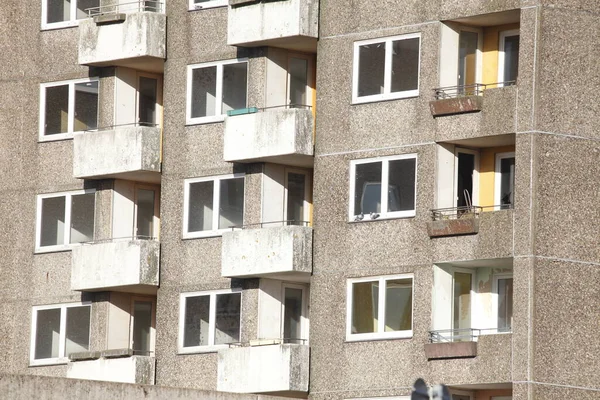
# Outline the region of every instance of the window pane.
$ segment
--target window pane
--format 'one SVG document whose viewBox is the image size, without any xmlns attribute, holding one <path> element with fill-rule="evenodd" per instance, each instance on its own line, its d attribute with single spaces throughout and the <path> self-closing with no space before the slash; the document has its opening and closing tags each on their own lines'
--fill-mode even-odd
<svg viewBox="0 0 600 400">
<path fill-rule="evenodd" d="M 209 332 L 209 320 L 210 296 L 206 295 L 207 296 L 189 297 L 185 299 L 184 343 L 184 347 L 201 346 L 205 346 L 209 344 L 208 340 Z"/>
<path fill-rule="evenodd" d="M 42 199 L 40 246 L 47 246 L 60 245 L 64 244 L 65 220 L 65 197 L 63 196 Z"/>
<path fill-rule="evenodd" d="M 215 344 L 222 344 L 239 342 L 240 338 L 240 325 L 241 303 L 241 293 L 231 293 L 229 294 L 221 294 L 216 296 L 217 301 L 216 308 L 215 335 Z"/>
<path fill-rule="evenodd" d="M 504 279 L 498 279 L 498 331 L 511 331 L 513 311 L 513 278 L 506 278 Z"/>
<path fill-rule="evenodd" d="M 156 114 L 157 92 L 157 79 L 140 76 L 139 79 L 139 92 L 138 113 L 139 123 L 145 125 L 154 126 L 156 123 Z"/>
<path fill-rule="evenodd" d="M 306 177 L 304 174 L 288 173 L 287 178 L 287 213 L 286 218 L 288 222 L 288 225 L 302 225 L 302 222 L 305 220 L 304 213 L 305 185 Z"/>
<path fill-rule="evenodd" d="M 502 158 L 500 161 L 501 184 L 500 185 L 500 203 L 502 209 L 508 209 L 513 207 L 514 195 L 515 162 L 515 157 L 509 158 Z"/>
<path fill-rule="evenodd" d="M 95 129 L 97 128 L 98 104 L 98 81 L 75 84 L 75 106 L 74 127 L 74 131 L 81 131 Z"/>
<path fill-rule="evenodd" d="M 504 43 L 504 82 L 512 81 L 516 81 L 518 77 L 519 46 L 519 42 L 520 36 L 518 35 L 506 37 Z"/>
<path fill-rule="evenodd" d="M 192 92 L 191 117 L 194 118 L 216 115 L 216 87 L 217 83 L 216 79 L 217 69 L 216 65 L 211 67 L 192 69 Z"/>
<path fill-rule="evenodd" d="M 472 154 L 459 152 L 458 155 L 457 188 L 457 206 L 460 207 L 472 206 L 473 198 L 473 180 L 475 168 L 475 155 Z"/>
<path fill-rule="evenodd" d="M 460 86 L 476 84 L 476 64 L 477 66 L 476 54 L 478 46 L 478 34 L 475 32 L 461 31 L 459 35 L 459 54 L 458 85 Z M 469 89 L 463 93 L 467 94 L 474 94 L 473 89 Z"/>
<path fill-rule="evenodd" d="M 132 345 L 134 353 L 148 356 L 151 350 L 151 342 L 150 338 L 151 334 L 152 316 L 152 302 L 142 301 L 134 301 L 133 332 L 133 341 Z"/>
<path fill-rule="evenodd" d="M 244 188 L 244 178 L 237 178 L 233 179 L 220 180 L 220 193 L 219 216 L 219 229 L 225 229 L 234 226 L 239 226 L 243 225 Z"/>
<path fill-rule="evenodd" d="M 77 19 L 80 19 L 87 18 L 88 14 L 87 9 L 92 8 L 99 7 L 100 0 L 77 0 Z"/>
<path fill-rule="evenodd" d="M 223 65 L 223 76 L 222 97 L 223 103 L 222 114 L 226 114 L 228 110 L 243 109 L 247 107 L 246 98 L 247 100 L 247 62 L 242 63 L 229 64 Z"/>
<path fill-rule="evenodd" d="M 453 308 L 453 329 L 460 329 L 471 328 L 470 320 L 471 316 L 471 295 L 470 295 L 472 284 L 472 275 L 469 273 L 454 272 L 454 285 Z"/>
<path fill-rule="evenodd" d="M 81 307 L 70 307 L 66 309 L 66 319 L 65 356 L 69 356 L 70 353 L 89 351 L 90 324 L 90 316 L 91 306 L 83 306 Z"/>
<path fill-rule="evenodd" d="M 284 326 L 283 339 L 288 339 L 292 343 L 296 343 L 295 339 L 302 339 L 301 321 L 302 313 L 302 298 L 303 293 L 302 289 L 294 288 L 285 288 L 284 311 L 284 320 L 283 322 Z"/>
<path fill-rule="evenodd" d="M 70 6 L 71 0 L 47 0 L 47 23 L 52 23 L 66 21 L 70 21 Z"/>
<path fill-rule="evenodd" d="M 93 240 L 94 234 L 95 195 L 95 193 L 87 193 L 80 195 L 73 195 L 71 202 L 71 232 L 70 243 L 75 243 L 88 242 Z"/>
<path fill-rule="evenodd" d="M 412 279 L 399 279 L 395 280 L 386 280 L 385 315 L 385 331 L 403 331 L 412 329 Z"/>
<path fill-rule="evenodd" d="M 137 213 L 136 217 L 137 237 L 150 238 L 154 236 L 153 228 L 154 216 L 154 210 L 155 206 L 154 203 L 155 193 L 153 190 L 139 189 L 137 191 Z"/>
<path fill-rule="evenodd" d="M 359 61 L 358 84 L 358 96 L 366 96 L 380 94 L 384 94 L 384 80 L 385 58 L 385 42 L 359 46 Z"/>
<path fill-rule="evenodd" d="M 63 85 L 59 86 L 49 87 L 45 88 L 45 120 L 44 135 L 50 135 L 68 132 L 68 114 L 69 86 L 67 85 Z"/>
<path fill-rule="evenodd" d="M 382 165 L 381 161 L 372 163 L 358 164 L 355 167 L 355 202 L 354 211 L 355 215 L 362 214 L 368 214 L 372 212 L 381 212 L 381 187 Z"/>
<path fill-rule="evenodd" d="M 419 63 L 419 38 L 413 38 L 402 40 L 394 41 L 392 47 L 392 61 L 391 92 L 398 92 L 418 89 Z"/>
<path fill-rule="evenodd" d="M 352 334 L 365 333 L 372 333 L 377 332 L 378 320 L 378 282 L 361 282 L 352 284 Z"/>
<path fill-rule="evenodd" d="M 188 232 L 195 232 L 199 231 L 212 230 L 213 212 L 213 204 L 214 182 L 212 181 L 192 183 L 189 186 L 189 194 L 188 205 L 189 209 L 188 220 Z"/>
<path fill-rule="evenodd" d="M 37 311 L 37 315 L 35 345 L 35 351 L 34 358 L 36 359 L 55 358 L 59 356 L 60 326 L 60 321 L 61 309 L 50 309 L 48 310 L 41 310 Z"/>
<path fill-rule="evenodd" d="M 395 160 L 389 161 L 389 175 L 388 198 L 388 211 L 403 211 L 415 209 L 415 177 L 416 159 L 404 159 L 402 160 Z"/>
<path fill-rule="evenodd" d="M 307 105 L 307 97 L 306 99 L 308 80 L 308 61 L 305 59 L 291 57 L 289 60 L 289 102 L 290 106 Z"/>
</svg>

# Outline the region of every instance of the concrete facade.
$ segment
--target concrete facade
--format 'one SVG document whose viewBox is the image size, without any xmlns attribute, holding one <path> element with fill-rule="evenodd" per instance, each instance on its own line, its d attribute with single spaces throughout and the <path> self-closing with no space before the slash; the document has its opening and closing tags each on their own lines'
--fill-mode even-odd
<svg viewBox="0 0 600 400">
<path fill-rule="evenodd" d="M 90 306 L 89 331 L 51 330 L 65 344 L 65 337 L 92 352 L 129 349 L 143 342 L 156 363 L 154 387 L 110 386 L 123 398 L 196 396 L 197 390 L 276 391 L 280 395 L 325 400 L 408 396 L 415 378 L 446 385 L 469 400 L 491 400 L 495 395 L 523 399 L 600 399 L 600 341 L 598 334 L 600 263 L 597 192 L 600 169 L 598 79 L 600 7 L 594 0 L 419 0 L 382 2 L 342 0 L 256 2 L 191 10 L 188 0 L 168 0 L 164 14 L 138 13 L 159 20 L 145 31 L 163 30 L 141 55 L 121 52 L 121 41 L 103 45 L 108 58 L 82 62 L 81 36 L 101 40 L 86 29 L 121 29 L 129 22 L 97 26 L 94 21 L 71 21 L 61 29 L 41 29 L 43 0 L 6 0 L 0 10 L 0 62 L 8 67 L 0 70 L 0 199 L 2 268 L 0 283 L 0 374 L 0 387 L 7 387 L 8 398 L 42 397 L 41 392 L 105 397 L 106 383 L 59 380 L 76 365 L 98 365 L 99 360 L 68 362 L 68 351 L 59 345 L 54 361 L 33 366 L 34 346 L 44 347 L 32 318 L 58 315 L 67 327 L 69 307 Z M 246 116 L 223 117 L 224 122 L 186 124 L 189 65 L 246 59 L 245 105 L 236 103 L 229 108 L 263 108 L 290 103 L 289 83 L 293 81 L 292 58 L 316 59 L 316 83 L 305 84 L 315 124 L 303 123 L 315 152 L 302 152 L 310 161 L 301 165 L 280 159 L 223 157 L 229 143 L 244 151 L 254 149 L 228 134 L 227 125 Z M 40 139 L 40 84 L 99 77 L 97 127 L 136 122 L 141 88 L 131 83 L 150 71 L 159 76 L 162 99 L 156 100 L 157 128 L 129 128 L 138 144 L 142 130 L 153 130 L 151 179 L 107 169 L 96 174 L 91 158 L 112 169 L 131 148 L 108 139 L 92 143 L 84 157 L 76 144 L 106 132 L 66 133 L 64 140 Z M 131 286 L 117 290 L 110 281 L 123 272 L 121 262 L 92 260 L 105 277 L 101 284 L 71 286 L 73 279 L 93 273 L 76 260 L 87 245 L 48 252 L 36 251 L 37 231 L 48 223 L 38 219 L 38 195 L 70 192 L 94 188 L 93 245 L 121 237 L 134 237 L 142 226 L 160 240 L 160 259 L 152 269 L 152 291 L 139 291 Z M 376 48 L 386 38 L 395 43 L 406 35 L 419 38 L 417 95 L 354 103 L 355 54 Z M 479 160 L 471 175 L 479 200 L 495 197 L 495 169 L 484 170 L 504 153 L 514 153 L 514 181 L 510 206 L 482 202 L 476 229 L 431 235 L 431 209 L 457 207 L 459 152 Z M 393 171 L 395 156 L 414 155 L 415 182 L 391 184 L 414 187 L 414 217 L 348 217 L 351 199 L 362 208 L 369 200 L 366 190 L 385 187 L 374 178 L 364 178 L 362 196 L 349 191 L 362 166 L 371 162 Z M 461 30 L 484 35 L 472 61 L 481 59 L 483 92 L 475 112 L 432 113 L 433 90 L 456 82 L 458 37 Z M 391 325 L 354 341 L 351 298 L 360 294 L 353 282 L 376 282 L 378 301 L 385 301 L 383 281 L 398 298 L 410 289 L 409 333 L 399 338 Z M 294 210 L 311 227 L 277 227 L 183 239 L 185 207 L 207 213 L 243 212 L 242 226 L 287 220 Z M 290 240 L 282 232 L 298 229 L 311 233 L 311 245 L 286 271 L 303 271 L 303 280 L 279 274 L 262 276 L 272 260 L 243 252 L 243 245 L 254 246 L 262 234 Z M 513 86 L 495 87 L 485 76 L 498 76 L 498 50 L 483 51 L 503 30 L 519 32 L 518 78 Z M 311 355 L 297 362 L 289 353 L 290 370 L 276 369 L 278 383 L 301 375 L 302 386 L 284 385 L 274 389 L 255 385 L 272 379 L 281 356 L 267 362 L 266 375 L 239 353 L 299 346 Z M 217 180 L 209 195 L 190 205 L 184 197 L 185 179 L 221 177 L 244 173 L 242 192 Z M 453 327 L 488 330 L 473 342 L 437 343 L 428 360 L 432 331 Z M 500 332 L 496 305 L 501 277 L 513 281 L 510 332 Z M 222 87 L 213 93 L 210 70 L 195 82 L 209 87 L 196 99 L 201 105 L 232 93 Z M 217 340 L 239 343 L 289 339 L 306 343 L 230 348 Z M 76 96 L 54 114 L 58 125 L 77 115 Z M 179 352 L 186 332 L 196 341 L 214 341 L 199 351 Z M 469 294 L 454 294 L 457 273 L 471 275 Z M 76 224 L 80 222 L 76 203 L 59 207 Z M 300 21 L 304 28 L 283 24 L 289 33 L 268 33 L 279 22 Z M 394 188 L 389 186 L 378 206 L 394 207 Z M 222 320 L 192 312 L 206 302 Z M 293 7 L 273 21 L 268 8 Z M 102 255 L 123 257 L 125 250 L 116 245 Z M 150 183 L 157 197 L 152 201 L 142 196 Z M 222 295 L 231 289 L 240 294 L 238 303 Z M 389 91 L 390 72 L 376 90 Z M 236 24 L 236 17 L 250 11 L 259 13 Z M 271 136 L 280 124 L 259 125 Z M 92 169 L 90 174 L 74 174 L 75 165 Z M 213 333 L 193 336 L 196 325 Z M 144 54 L 159 59 L 160 66 L 146 61 Z M 158 56 L 148 49 L 154 45 L 164 50 Z M 188 315 L 181 298 L 190 297 Z M 207 397 L 238 397 L 211 392 Z M 223 356 L 234 353 L 226 369 Z M 142 22 L 131 26 L 143 34 Z M 215 81 L 229 75 L 216 71 Z M 234 131 L 257 129 L 249 124 Z M 364 306 L 375 314 L 383 309 Z M 285 110 L 298 115 L 306 110 Z"/>
</svg>

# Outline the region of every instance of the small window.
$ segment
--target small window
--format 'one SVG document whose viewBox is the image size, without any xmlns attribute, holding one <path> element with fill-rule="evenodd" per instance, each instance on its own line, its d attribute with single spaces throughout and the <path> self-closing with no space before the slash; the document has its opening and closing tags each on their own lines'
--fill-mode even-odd
<svg viewBox="0 0 600 400">
<path fill-rule="evenodd" d="M 496 209 L 512 209 L 514 205 L 515 169 L 515 152 L 496 153 L 495 180 L 495 201 Z"/>
<path fill-rule="evenodd" d="M 224 7 L 228 5 L 228 0 L 189 0 L 189 10 L 197 10 L 216 7 Z"/>
<path fill-rule="evenodd" d="M 74 132 L 98 129 L 98 96 L 99 82 L 97 78 L 72 81 L 47 83 L 41 85 L 40 98 L 40 117 L 39 140 L 43 141 L 56 140 L 71 138 Z"/>
<path fill-rule="evenodd" d="M 180 311 L 178 347 L 180 353 L 188 353 L 213 351 L 228 344 L 240 342 L 241 310 L 241 292 L 238 288 L 205 292 L 185 293 L 180 294 Z"/>
<path fill-rule="evenodd" d="M 420 33 L 414 33 L 395 37 L 375 39 L 354 43 L 353 90 L 353 103 L 359 103 L 419 96 L 420 37 Z"/>
<path fill-rule="evenodd" d="M 226 111 L 247 108 L 247 74 L 248 64 L 246 60 L 239 59 L 194 65 L 188 66 L 187 87 L 187 124 L 209 123 L 223 121 Z"/>
<path fill-rule="evenodd" d="M 100 0 L 42 0 L 42 29 L 52 29 L 78 25 L 78 20 L 83 19 L 88 17 L 87 9 L 96 8 L 100 6 Z"/>
<path fill-rule="evenodd" d="M 416 186 L 416 154 L 404 155 L 371 159 L 355 160 L 351 162 L 350 181 L 350 202 L 349 217 L 350 221 L 372 220 L 376 219 L 410 217 L 415 216 Z"/>
<path fill-rule="evenodd" d="M 90 323 L 91 305 L 78 303 L 76 304 L 69 304 L 33 307 L 32 322 L 31 352 L 30 361 L 32 365 L 60 363 L 66 362 L 66 358 L 72 353 L 89 351 L 90 345 Z"/>
<path fill-rule="evenodd" d="M 220 235 L 223 231 L 237 227 L 241 227 L 243 223 L 244 193 L 244 174 L 233 174 L 216 177 L 189 179 L 185 181 L 184 192 L 184 225 L 183 238 L 189 238 L 215 236 Z"/>
<path fill-rule="evenodd" d="M 365 340 L 412 337 L 413 278 L 412 274 L 382 277 L 350 279 L 347 286 L 347 340 Z"/>
<path fill-rule="evenodd" d="M 38 195 L 37 200 L 37 215 L 36 252 L 63 250 L 68 249 L 72 244 L 93 241 L 94 237 L 95 193 L 94 189 L 63 193 Z"/>
</svg>

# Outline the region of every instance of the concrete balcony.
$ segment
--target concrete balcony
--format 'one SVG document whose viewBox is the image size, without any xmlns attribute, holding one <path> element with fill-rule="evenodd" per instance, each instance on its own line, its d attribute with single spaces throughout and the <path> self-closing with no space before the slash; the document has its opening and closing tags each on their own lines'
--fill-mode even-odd
<svg viewBox="0 0 600 400">
<path fill-rule="evenodd" d="M 78 291 L 96 291 L 107 290 L 140 293 L 155 293 L 159 283 L 159 275 L 160 243 L 155 240 L 145 240 L 134 239 L 130 240 L 117 240 L 79 245 L 73 248 L 72 253 L 71 280 L 71 289 Z"/>
<path fill-rule="evenodd" d="M 123 126 L 95 132 L 83 132 L 74 134 L 73 167 L 73 174 L 75 178 L 86 179 L 95 179 L 116 178 L 128 180 L 156 183 L 160 182 L 161 164 L 160 160 L 161 132 L 160 128 L 141 126 Z"/>
<path fill-rule="evenodd" d="M 284 392 L 289 395 L 293 392 L 300 394 L 308 392 L 309 372 L 309 346 L 298 344 L 280 344 L 276 345 L 237 347 L 218 350 L 218 370 L 217 391 L 243 393 L 261 393 Z"/>
<path fill-rule="evenodd" d="M 269 46 L 309 52 L 316 52 L 318 33 L 319 0 L 280 0 L 272 1 L 250 0 L 229 0 L 230 5 L 228 16 L 228 33 L 227 44 L 233 46 L 253 47 L 260 46 Z"/>
<path fill-rule="evenodd" d="M 300 281 L 308 281 L 312 272 L 312 241 L 313 231 L 312 227 L 289 226 L 256 229 L 247 229 L 222 233 L 222 277 L 236 277 L 240 278 L 259 277 Z"/>
<path fill-rule="evenodd" d="M 95 17 L 82 20 L 79 25 L 79 35 L 78 54 L 79 64 L 83 65 L 103 67 L 108 66 L 121 66 L 151 72 L 162 72 L 164 68 L 164 60 L 166 56 L 166 17 L 163 13 L 147 11 L 123 12 L 114 6 L 109 6 L 113 9 L 103 10 Z M 149 4 L 158 2 L 148 2 Z"/>
<path fill-rule="evenodd" d="M 314 148 L 313 141 L 313 120 L 312 111 L 305 109 L 280 109 L 229 116 L 225 117 L 224 150 L 223 160 L 231 162 L 270 162 L 288 165 L 311 167 L 313 163 Z"/>
<path fill-rule="evenodd" d="M 155 358 L 148 356 L 114 355 L 109 352 L 90 352 L 86 354 L 79 353 L 77 358 L 69 361 L 67 368 L 67 378 L 102 381 L 151 385 L 155 384 Z"/>
</svg>

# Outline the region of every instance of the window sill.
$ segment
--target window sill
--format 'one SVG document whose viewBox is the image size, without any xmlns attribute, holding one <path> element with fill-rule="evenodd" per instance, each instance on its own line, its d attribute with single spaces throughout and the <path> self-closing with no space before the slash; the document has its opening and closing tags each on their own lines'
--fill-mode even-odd
<svg viewBox="0 0 600 400">
<path fill-rule="evenodd" d="M 52 359 L 30 360 L 29 367 L 35 367 L 52 366 L 67 365 L 68 363 L 68 359 L 66 358 L 52 358 Z"/>
<path fill-rule="evenodd" d="M 67 140 L 72 140 L 74 136 L 74 133 L 68 133 L 64 134 L 57 134 L 45 136 L 40 136 L 38 140 L 38 143 L 47 142 L 51 142 Z"/>
<path fill-rule="evenodd" d="M 42 247 L 40 248 L 36 247 L 34 251 L 34 254 L 39 254 L 56 253 L 72 251 L 73 248 L 80 245 L 79 243 L 75 243 L 75 244 L 56 246 L 52 246 Z"/>
<path fill-rule="evenodd" d="M 42 31 L 47 31 L 61 29 L 77 27 L 79 24 L 80 20 L 77 20 L 73 21 L 69 21 L 59 22 L 47 24 L 42 23 L 41 28 Z"/>
<path fill-rule="evenodd" d="M 419 98 L 419 89 L 413 90 L 404 92 L 387 94 L 381 95 L 373 95 L 367 96 L 357 97 L 353 95 L 352 100 L 352 105 L 358 105 L 367 103 L 371 103 L 387 101 L 403 99 L 415 98 Z"/>
<path fill-rule="evenodd" d="M 228 4 L 220 4 L 216 5 L 209 5 L 197 7 L 188 8 L 188 10 L 189 12 L 200 11 L 208 9 L 225 8 L 229 7 L 228 6 Z"/>
<path fill-rule="evenodd" d="M 201 354 L 214 353 L 218 352 L 218 350 L 222 349 L 229 348 L 229 345 L 215 345 L 211 346 L 202 346 L 190 348 L 179 348 L 176 355 L 186 355 Z"/>
<path fill-rule="evenodd" d="M 182 236 L 182 240 L 200 239 L 207 238 L 221 237 L 224 232 L 231 231 L 231 229 L 222 229 L 224 230 L 211 231 L 207 231 L 188 233 L 184 232 Z"/>
<path fill-rule="evenodd" d="M 402 332 L 398 332 L 392 335 L 370 334 L 362 334 L 346 335 L 345 343 L 361 342 L 370 341 L 392 340 L 403 339 L 413 339 L 413 332 L 411 331 Z"/>
<path fill-rule="evenodd" d="M 407 213 L 397 214 L 381 215 L 373 220 L 369 215 L 364 215 L 364 218 L 361 220 L 355 220 L 356 216 L 351 214 L 347 222 L 353 224 L 357 224 L 367 222 L 373 222 L 382 220 L 405 219 L 412 218 L 416 217 L 416 211 L 406 212 Z"/>
<path fill-rule="evenodd" d="M 207 124 L 219 123 L 224 121 L 225 117 L 225 115 L 217 115 L 219 116 L 214 116 L 198 118 L 190 118 L 186 119 L 186 126 L 202 125 Z"/>
</svg>

